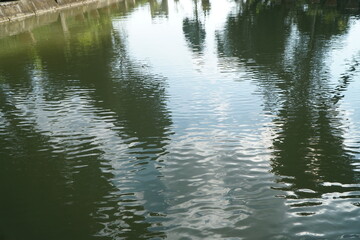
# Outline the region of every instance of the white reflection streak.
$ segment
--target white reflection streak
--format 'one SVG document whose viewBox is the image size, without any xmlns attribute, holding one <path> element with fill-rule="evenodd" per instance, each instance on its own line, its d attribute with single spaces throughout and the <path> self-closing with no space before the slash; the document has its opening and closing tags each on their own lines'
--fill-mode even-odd
<svg viewBox="0 0 360 240">
<path fill-rule="evenodd" d="M 282 63 L 286 70 L 290 72 L 295 72 L 295 69 L 296 65 L 294 61 L 295 59 L 294 57 L 296 53 L 296 48 L 299 47 L 300 38 L 300 34 L 298 28 L 296 24 L 292 23 L 290 27 L 291 28 L 289 37 L 288 37 L 285 45 L 283 63 Z"/>
<path fill-rule="evenodd" d="M 220 90 L 215 90 L 213 96 L 198 104 L 202 106 L 210 106 L 208 110 L 212 111 L 211 116 L 216 118 L 210 122 L 217 125 L 209 127 L 206 123 L 194 123 L 190 126 L 174 130 L 176 132 L 167 148 L 170 153 L 166 155 L 165 159 L 167 167 L 162 173 L 164 177 L 164 183 L 170 191 L 167 196 L 170 206 L 169 210 L 170 220 L 166 225 L 184 227 L 202 231 L 209 229 L 225 227 L 233 227 L 254 212 L 262 213 L 249 207 L 245 204 L 239 204 L 237 199 L 228 193 L 234 188 L 239 188 L 243 185 L 249 188 L 255 188 L 253 179 L 257 177 L 253 175 L 254 171 L 266 178 L 271 178 L 272 175 L 268 173 L 268 155 L 266 150 L 272 143 L 272 128 L 271 123 L 265 123 L 252 132 L 247 132 L 243 129 L 239 131 L 242 123 L 230 118 L 236 111 Z M 179 38 L 174 39 L 171 35 L 182 36 L 182 16 L 193 16 L 193 1 L 179 1 L 176 11 L 185 12 L 180 15 L 169 5 L 169 21 L 153 23 L 147 12 L 140 10 L 132 14 L 125 24 L 128 35 L 128 46 L 132 59 L 149 62 L 153 70 L 171 81 L 181 72 L 180 76 L 184 77 L 194 69 L 194 65 L 189 63 L 188 59 L 194 59 L 194 54 L 186 47 L 186 40 Z M 214 84 L 225 77 L 217 71 L 216 31 L 223 28 L 228 15 L 236 4 L 228 1 L 212 1 L 212 7 L 209 15 L 203 19 L 206 30 L 206 40 L 203 58 L 207 60 L 202 62 L 206 71 L 197 74 L 199 81 L 210 81 Z M 226 182 L 232 168 L 238 169 L 235 185 Z M 177 238 L 175 231 L 167 232 L 169 239 Z M 174 114 L 181 114 L 180 109 L 175 107 Z M 187 89 L 185 94 L 190 96 L 193 89 Z M 173 120 L 175 126 L 177 121 L 183 121 L 175 116 Z M 230 211 L 224 210 L 230 207 L 235 209 Z M 236 68 L 239 69 L 239 63 L 236 61 Z M 195 98 L 191 106 L 197 108 L 194 104 Z M 270 189 L 264 187 L 264 192 Z M 200 111 L 205 110 L 200 106 Z M 176 94 L 180 94 L 178 88 Z M 142 39 L 147 39 L 146 43 Z"/>
<path fill-rule="evenodd" d="M 35 72 L 33 78 L 33 91 L 31 95 L 34 96 L 33 106 L 25 106 L 17 105 L 18 108 L 29 108 L 33 109 L 33 116 L 36 128 L 44 135 L 49 137 L 54 149 L 60 148 L 65 150 L 65 154 L 71 153 L 70 149 L 75 146 L 82 144 L 88 143 L 90 138 L 93 144 L 98 145 L 98 149 L 102 152 L 102 158 L 110 162 L 113 166 L 117 168 L 121 161 L 117 161 L 118 155 L 127 148 L 123 141 L 114 130 L 115 126 L 112 122 L 106 121 L 93 113 L 97 111 L 104 113 L 104 111 L 92 106 L 91 100 L 85 95 L 89 90 L 67 89 L 67 97 L 61 101 L 48 103 L 44 99 L 43 79 Z M 28 101 L 20 101 L 24 104 Z M 48 108 L 51 104 L 51 109 Z"/>
<path fill-rule="evenodd" d="M 350 28 L 346 36 L 341 39 L 335 37 L 332 42 L 335 46 L 328 55 L 326 61 L 330 66 L 330 71 L 329 75 L 334 77 L 333 78 L 339 81 L 344 73 L 345 74 L 349 71 L 349 67 L 356 62 L 360 63 L 360 20 L 350 20 Z M 350 129 L 344 132 L 344 142 L 345 146 L 349 146 L 356 147 L 358 152 L 358 142 L 360 142 L 359 134 L 360 130 L 355 116 L 358 112 L 359 101 L 354 101 L 357 97 L 360 90 L 360 83 L 355 80 L 359 78 L 360 66 L 357 66 L 355 70 L 354 75 L 350 76 L 350 88 L 345 89 L 346 93 L 345 100 L 349 94 L 351 101 L 346 101 L 345 104 L 341 103 L 342 111 L 345 120 L 341 123 L 346 125 L 345 129 Z M 356 96 L 352 96 L 353 93 Z"/>
<path fill-rule="evenodd" d="M 246 202 L 251 200 L 244 196 L 244 204 L 238 205 L 236 197 L 232 196 L 230 192 L 242 186 L 253 188 L 252 179 L 256 178 L 253 173 L 261 174 L 266 178 L 270 178 L 268 162 L 269 156 L 265 150 L 272 145 L 272 127 L 270 122 L 259 127 L 250 133 L 239 131 L 237 120 L 232 121 L 224 128 L 222 122 L 228 119 L 231 113 L 235 111 L 223 96 L 211 96 L 209 104 L 218 120 L 211 121 L 219 125 L 206 127 L 199 123 L 190 127 L 175 131 L 185 133 L 172 141 L 170 147 L 171 151 L 167 157 L 169 164 L 179 164 L 179 172 L 164 173 L 165 178 L 175 178 L 184 183 L 184 186 L 172 180 L 166 181 L 167 188 L 176 190 L 178 196 L 171 196 L 170 199 L 178 199 L 182 196 L 192 196 L 188 200 L 172 206 L 173 209 L 182 209 L 187 212 L 178 213 L 171 224 L 203 231 L 210 229 L 226 227 L 234 227 L 240 221 L 249 217 L 257 211 L 247 206 Z M 230 176 L 230 168 L 237 169 L 237 176 Z M 228 184 L 229 177 L 237 179 L 236 184 Z M 169 237 L 175 237 L 176 233 L 171 231 Z M 228 208 L 234 208 L 234 211 L 224 211 Z M 172 153 L 177 153 L 182 156 L 172 156 Z M 186 153 L 180 149 L 187 148 Z M 172 158 L 177 159 L 171 163 Z M 205 214 L 204 209 L 208 209 Z M 234 129 L 233 133 L 230 129 Z"/>
<path fill-rule="evenodd" d="M 7 125 L 8 127 L 8 123 L 5 117 L 4 118 L 4 114 L 0 109 L 0 135 L 2 135 L 2 130 L 3 132 L 6 127 Z"/>
</svg>

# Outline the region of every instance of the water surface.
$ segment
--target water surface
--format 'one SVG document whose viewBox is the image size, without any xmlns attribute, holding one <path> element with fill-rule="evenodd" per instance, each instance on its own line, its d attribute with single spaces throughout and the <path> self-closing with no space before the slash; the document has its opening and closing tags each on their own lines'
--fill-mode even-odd
<svg viewBox="0 0 360 240">
<path fill-rule="evenodd" d="M 284 1 L 230 1 L 152 0 L 115 2 L 107 7 L 66 11 L 46 17 L 27 20 L 28 28 L 0 24 L 0 31 L 9 33 L 0 39 L 0 239 L 8 240 L 25 239 L 286 239 L 360 239 L 360 19 L 355 1 L 332 1 L 291 3 Z"/>
</svg>

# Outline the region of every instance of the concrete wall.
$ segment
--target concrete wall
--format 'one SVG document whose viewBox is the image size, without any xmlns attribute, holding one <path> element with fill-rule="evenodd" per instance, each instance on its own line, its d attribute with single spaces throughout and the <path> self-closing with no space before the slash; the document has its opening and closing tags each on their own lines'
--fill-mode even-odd
<svg viewBox="0 0 360 240">
<path fill-rule="evenodd" d="M 25 18 L 30 16 L 39 15 L 46 12 L 56 11 L 60 9 L 84 4 L 97 1 L 103 1 L 101 0 L 16 0 L 18 1 L 4 2 L 0 2 L 0 23 L 12 21 Z"/>
<path fill-rule="evenodd" d="M 0 40 L 4 37 L 15 35 L 21 33 L 30 31 L 35 28 L 55 22 L 61 19 L 67 18 L 71 16 L 75 16 L 98 9 L 107 8 L 114 9 L 118 9 L 120 3 L 126 5 L 124 0 L 98 0 L 75 6 L 71 5 L 71 8 L 64 8 L 58 11 L 51 11 L 44 14 L 28 17 L 19 21 L 11 21 L 3 22 L 3 24 L 0 24 Z"/>
</svg>

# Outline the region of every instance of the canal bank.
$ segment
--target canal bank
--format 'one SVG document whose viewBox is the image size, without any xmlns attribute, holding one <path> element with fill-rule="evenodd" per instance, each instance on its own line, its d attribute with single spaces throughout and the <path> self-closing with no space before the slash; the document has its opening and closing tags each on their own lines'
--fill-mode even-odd
<svg viewBox="0 0 360 240">
<path fill-rule="evenodd" d="M 13 36 L 22 33 L 26 32 L 30 32 L 34 29 L 41 26 L 47 25 L 60 20 L 62 24 L 64 29 L 66 29 L 66 23 L 64 19 L 74 16 L 82 15 L 89 12 L 94 11 L 105 8 L 107 12 L 108 11 L 112 12 L 113 9 L 117 9 L 119 4 L 123 4 L 127 7 L 133 6 L 122 0 L 99 0 L 95 1 L 87 1 L 86 4 L 76 5 L 66 5 L 71 7 L 62 8 L 54 11 L 45 12 L 46 14 L 35 15 L 23 18 L 19 18 L 16 20 L 8 21 L 0 23 L 0 39 L 9 36 Z"/>
<path fill-rule="evenodd" d="M 23 19 L 32 16 L 40 15 L 44 13 L 53 12 L 66 8 L 74 7 L 75 6 L 84 5 L 97 2 L 106 4 L 109 0 L 17 0 L 19 1 L 14 1 L 0 2 L 0 24 L 6 22 Z"/>
</svg>

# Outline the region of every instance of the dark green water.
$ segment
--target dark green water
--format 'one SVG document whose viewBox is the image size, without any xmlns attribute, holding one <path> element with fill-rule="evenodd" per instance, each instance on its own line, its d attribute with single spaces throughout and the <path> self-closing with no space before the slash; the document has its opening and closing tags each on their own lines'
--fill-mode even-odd
<svg viewBox="0 0 360 240">
<path fill-rule="evenodd" d="M 32 26 L 0 39 L 0 240 L 174 239 L 360 239 L 360 17 L 353 1 L 324 1 L 323 5 L 304 2 L 265 2 L 217 1 L 164 0 L 119 2 L 96 10 L 65 12 L 43 25 L 36 18 L 31 20 Z M 0 25 L 0 30 L 5 36 L 10 26 Z"/>
</svg>

